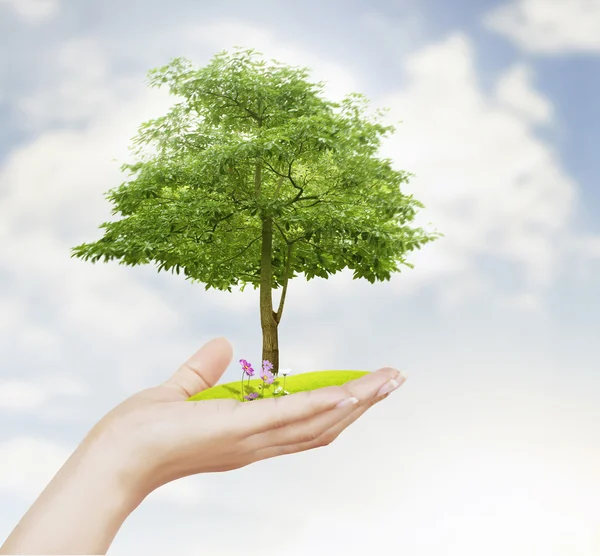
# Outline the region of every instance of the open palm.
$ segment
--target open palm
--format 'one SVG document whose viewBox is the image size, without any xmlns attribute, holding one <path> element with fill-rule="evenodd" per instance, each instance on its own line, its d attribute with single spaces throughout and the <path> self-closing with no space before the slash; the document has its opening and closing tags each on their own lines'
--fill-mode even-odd
<svg viewBox="0 0 600 556">
<path fill-rule="evenodd" d="M 119 467 L 124 470 L 127 479 L 148 493 L 162 485 L 182 477 L 200 473 L 225 471 L 239 468 L 260 460 L 329 445 L 345 429 L 371 407 L 404 382 L 405 378 L 396 369 L 384 368 L 341 386 L 331 386 L 281 397 L 262 399 L 251 402 L 242 402 L 231 399 L 187 401 L 189 397 L 216 384 L 233 358 L 233 346 L 224 338 L 215 338 L 190 357 L 164 384 L 137 393 L 109 412 L 91 431 L 88 441 L 111 447 L 112 458 L 119 458 Z"/>
</svg>

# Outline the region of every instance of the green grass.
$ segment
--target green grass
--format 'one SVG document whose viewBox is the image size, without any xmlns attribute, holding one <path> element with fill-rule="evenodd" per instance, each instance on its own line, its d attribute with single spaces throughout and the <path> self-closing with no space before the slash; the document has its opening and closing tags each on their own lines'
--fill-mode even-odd
<svg viewBox="0 0 600 556">
<path fill-rule="evenodd" d="M 365 375 L 370 371 L 339 370 L 327 370 L 288 376 L 285 380 L 285 390 L 292 394 L 298 392 L 311 390 L 334 385 L 341 385 Z M 201 400 L 231 398 L 241 400 L 241 376 L 238 381 L 217 385 L 190 397 L 188 401 L 197 401 Z M 244 396 L 256 391 L 261 394 L 260 386 L 264 382 L 260 379 L 251 379 L 249 385 L 246 377 L 244 381 Z M 273 397 L 273 391 L 279 386 L 284 387 L 284 376 L 277 376 L 274 383 L 266 388 L 263 397 Z"/>
</svg>

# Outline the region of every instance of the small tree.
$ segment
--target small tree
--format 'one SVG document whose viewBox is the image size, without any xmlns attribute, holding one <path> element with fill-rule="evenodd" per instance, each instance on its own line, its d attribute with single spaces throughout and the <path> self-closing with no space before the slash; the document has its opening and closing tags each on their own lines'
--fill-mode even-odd
<svg viewBox="0 0 600 556">
<path fill-rule="evenodd" d="M 399 190 L 410 174 L 392 169 L 390 160 L 376 157 L 382 138 L 394 129 L 381 124 L 382 111 L 368 117 L 366 98 L 353 93 L 337 104 L 322 97 L 323 84 L 308 82 L 308 70 L 259 59 L 255 50 L 237 50 L 234 54 L 218 53 L 207 66 L 199 69 L 181 57 L 149 73 L 150 86 L 166 86 L 181 100 L 164 116 L 142 124 L 134 141 L 137 163 L 122 165 L 131 179 L 106 194 L 121 220 L 101 224 L 105 236 L 93 243 L 84 243 L 72 249 L 72 255 L 88 261 L 119 259 L 121 264 L 134 265 L 154 262 L 159 270 L 183 271 L 187 279 L 223 291 L 241 284 L 241 291 L 248 284 L 260 289 L 260 315 L 263 338 L 262 359 L 271 361 L 276 376 L 279 368 L 278 334 L 289 280 L 302 271 L 308 281 L 316 276 L 325 278 L 347 267 L 354 270 L 354 279 L 386 280 L 403 265 L 410 266 L 404 255 L 438 236 L 409 226 L 421 204 Z M 278 310 L 273 309 L 272 290 L 282 287 Z"/>
</svg>

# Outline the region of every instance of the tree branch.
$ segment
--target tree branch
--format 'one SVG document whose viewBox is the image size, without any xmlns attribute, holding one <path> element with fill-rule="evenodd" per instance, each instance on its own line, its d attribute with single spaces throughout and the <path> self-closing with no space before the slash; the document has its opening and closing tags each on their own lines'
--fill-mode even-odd
<svg viewBox="0 0 600 556">
<path fill-rule="evenodd" d="M 235 105 L 244 110 L 253 117 L 256 121 L 260 122 L 261 120 L 260 116 L 239 102 L 237 99 L 227 95 L 221 94 L 214 92 L 206 91 L 202 91 L 206 94 L 214 96 L 228 100 L 234 103 Z"/>
<path fill-rule="evenodd" d="M 288 244 L 286 264 L 284 274 L 284 278 L 282 294 L 277 312 L 274 315 L 276 322 L 279 323 L 281 319 L 283 309 L 289 280 L 289 273 L 291 264 L 292 250 L 293 246 L 292 244 Z"/>
<path fill-rule="evenodd" d="M 224 261 L 219 261 L 218 266 L 222 266 L 222 265 L 231 261 L 234 260 L 239 257 L 246 251 L 257 241 L 262 238 L 262 234 L 261 234 L 250 242 L 247 246 L 234 256 Z"/>
<path fill-rule="evenodd" d="M 212 233 L 214 233 L 215 232 L 218 225 L 220 223 L 232 217 L 235 213 L 235 211 L 219 219 L 215 222 L 213 227 L 212 229 Z"/>
<path fill-rule="evenodd" d="M 320 196 L 314 195 L 310 195 L 312 196 L 302 197 L 297 199 L 293 199 L 289 201 L 288 201 L 281 206 L 285 207 L 300 201 L 307 200 L 321 199 L 322 200 L 318 202 L 324 202 Z M 314 205 L 310 205 L 308 206 L 312 206 Z"/>
<path fill-rule="evenodd" d="M 270 170 L 278 176 L 285 178 L 288 176 L 279 172 L 267 161 L 263 159 L 263 161 Z"/>
<path fill-rule="evenodd" d="M 301 196 L 305 189 L 297 185 L 291 174 L 293 164 L 295 159 L 290 162 L 287 175 L 279 172 L 271 165 L 265 160 L 263 161 L 271 171 L 281 178 L 287 178 L 290 182 L 294 188 L 298 189 L 299 191 L 295 198 L 288 204 L 291 204 L 297 201 Z"/>
<path fill-rule="evenodd" d="M 274 219 L 273 221 L 274 223 L 276 227 L 277 227 L 285 241 L 288 245 L 294 242 L 289 242 L 281 227 L 279 225 Z"/>
<path fill-rule="evenodd" d="M 304 191 L 305 190 L 301 187 L 297 185 L 292 176 L 292 168 L 294 160 L 292 160 L 289 165 L 288 171 L 288 175 L 287 176 L 291 183 L 293 187 L 299 190 L 298 194 L 296 196 L 292 201 L 292 203 L 297 201 L 302 195 Z"/>
</svg>

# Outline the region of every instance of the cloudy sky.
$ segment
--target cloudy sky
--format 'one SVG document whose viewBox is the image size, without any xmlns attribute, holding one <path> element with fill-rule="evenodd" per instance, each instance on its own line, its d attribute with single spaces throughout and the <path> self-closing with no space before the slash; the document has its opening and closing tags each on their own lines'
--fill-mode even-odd
<svg viewBox="0 0 600 556">
<path fill-rule="evenodd" d="M 163 382 L 179 364 L 212 337 L 224 335 L 234 344 L 234 359 L 224 381 L 238 378 L 238 359 L 261 360 L 258 291 L 214 292 L 153 268 L 88 263 L 68 257 L 71 246 L 101 237 L 98 225 L 112 217 L 104 193 L 122 182 L 119 165 L 128 158 L 128 143 L 141 122 L 163 113 L 174 99 L 145 85 L 146 71 L 183 55 L 202 66 L 218 51 L 238 45 L 256 48 L 268 57 L 311 67 L 315 78 L 326 80 L 332 99 L 357 90 L 390 110 L 390 119 L 403 122 L 383 150 L 399 167 L 416 174 L 408 189 L 428 206 L 418 218 L 434 224 L 446 237 L 413 256 L 414 267 L 381 284 L 353 281 L 351 272 L 307 282 L 301 277 L 291 282 L 280 330 L 281 365 L 297 372 L 325 369 L 377 369 L 391 364 L 410 375 L 401 390 L 366 415 L 326 449 L 271 460 L 234 472 L 185 479 L 156 490 L 126 522 L 109 553 L 295 555 L 349 554 L 567 556 L 600 554 L 600 325 L 600 163 L 597 156 L 600 129 L 600 0 L 396 0 L 208 2 L 187 0 L 0 0 L 0 543 L 93 424 L 112 407 L 137 390 Z"/>
</svg>

